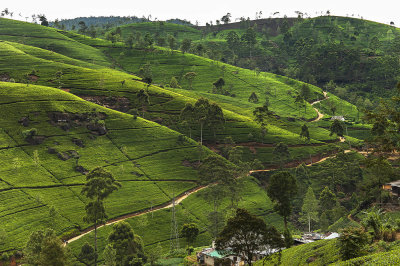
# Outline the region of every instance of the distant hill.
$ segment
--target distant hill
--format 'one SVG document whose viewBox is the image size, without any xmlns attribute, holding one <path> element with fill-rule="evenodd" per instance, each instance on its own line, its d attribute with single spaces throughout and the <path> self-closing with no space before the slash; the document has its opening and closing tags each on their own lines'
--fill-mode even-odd
<svg viewBox="0 0 400 266">
<path fill-rule="evenodd" d="M 126 24 L 151 21 L 145 17 L 140 18 L 136 16 L 100 16 L 96 17 L 90 16 L 92 17 L 80 17 L 72 19 L 65 19 L 57 20 L 57 22 L 51 21 L 50 26 L 62 28 L 66 30 L 79 29 L 79 22 L 83 21 L 87 27 L 93 26 L 102 28 L 107 29 L 118 26 Z"/>
</svg>

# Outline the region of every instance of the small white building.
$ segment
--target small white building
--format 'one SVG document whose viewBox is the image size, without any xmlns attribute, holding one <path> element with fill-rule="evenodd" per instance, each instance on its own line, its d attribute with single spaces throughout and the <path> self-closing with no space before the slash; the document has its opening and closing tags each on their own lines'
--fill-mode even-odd
<svg viewBox="0 0 400 266">
<path fill-rule="evenodd" d="M 331 121 L 338 120 L 344 122 L 345 120 L 346 119 L 342 116 L 332 116 L 331 119 Z"/>
</svg>

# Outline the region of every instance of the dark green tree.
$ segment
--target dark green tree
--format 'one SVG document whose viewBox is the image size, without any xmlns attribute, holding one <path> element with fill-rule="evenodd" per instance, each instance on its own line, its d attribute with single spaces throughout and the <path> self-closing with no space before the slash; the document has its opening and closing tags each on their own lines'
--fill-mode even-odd
<svg viewBox="0 0 400 266">
<path fill-rule="evenodd" d="M 181 110 L 180 116 L 180 120 L 187 125 L 187 126 L 189 130 L 189 137 L 192 138 L 191 129 L 192 131 L 192 126 L 195 122 L 195 110 L 193 105 L 189 103 L 186 103 L 185 107 Z"/>
<path fill-rule="evenodd" d="M 95 257 L 96 255 L 94 251 L 94 249 L 90 244 L 86 242 L 81 248 L 81 251 L 77 257 L 80 262 L 88 266 L 93 265 L 95 261 Z"/>
<path fill-rule="evenodd" d="M 172 52 L 175 48 L 176 44 L 176 40 L 174 36 L 170 35 L 168 35 L 167 38 L 168 44 L 171 51 Z"/>
<path fill-rule="evenodd" d="M 272 226 L 267 226 L 263 220 L 251 214 L 246 209 L 237 209 L 236 215 L 228 220 L 226 225 L 216 240 L 216 245 L 217 249 L 222 250 L 229 248 L 236 254 L 240 255 L 240 257 L 244 259 L 247 265 L 252 265 L 253 263 L 254 251 L 262 250 L 267 246 L 273 249 L 280 249 L 284 246 L 282 238 L 279 232 Z"/>
<path fill-rule="evenodd" d="M 150 33 L 146 33 L 144 37 L 144 40 L 146 47 L 150 47 L 154 44 L 154 40 L 152 36 L 151 37 Z"/>
<path fill-rule="evenodd" d="M 201 135 L 200 139 L 200 143 L 202 146 L 203 136 L 203 129 L 205 125 L 209 125 L 213 126 L 218 124 L 223 123 L 224 119 L 222 110 L 218 105 L 214 104 L 210 104 L 208 100 L 204 98 L 199 98 L 196 102 L 194 106 L 195 112 L 195 117 L 198 122 L 199 120 L 200 126 L 200 131 Z"/>
<path fill-rule="evenodd" d="M 56 236 L 54 231 L 50 229 L 40 230 L 34 232 L 30 235 L 29 239 L 26 244 L 24 252 L 24 260 L 27 264 L 32 265 L 39 265 L 60 266 L 67 265 L 68 260 L 65 247 L 63 245 L 61 240 Z"/>
<path fill-rule="evenodd" d="M 342 122 L 336 119 L 332 122 L 332 123 L 330 127 L 330 135 L 331 137 L 334 133 L 335 134 L 340 137 L 343 137 L 344 133 L 344 127 Z"/>
<path fill-rule="evenodd" d="M 171 79 L 170 84 L 169 84 L 171 88 L 179 88 L 179 85 L 177 79 L 173 76 Z"/>
<path fill-rule="evenodd" d="M 227 43 L 229 48 L 236 53 L 237 52 L 239 47 L 240 47 L 240 38 L 236 32 L 235 31 L 231 31 L 227 34 L 226 39 Z"/>
<path fill-rule="evenodd" d="M 311 96 L 311 91 L 309 86 L 305 84 L 304 83 L 301 87 L 300 95 L 306 100 L 309 100 Z"/>
<path fill-rule="evenodd" d="M 322 210 L 327 211 L 332 210 L 336 205 L 337 199 L 335 194 L 326 186 L 321 192 L 319 197 L 320 205 Z"/>
<path fill-rule="evenodd" d="M 367 245 L 369 241 L 367 233 L 365 232 L 363 228 L 349 227 L 351 228 L 346 228 L 342 231 L 340 236 L 338 239 L 339 250 L 343 260 L 347 260 L 361 256 L 367 254 Z"/>
<path fill-rule="evenodd" d="M 39 15 L 38 14 L 39 20 L 40 21 L 42 26 L 47 26 L 48 28 L 49 24 L 48 21 L 45 15 L 43 14 Z"/>
<path fill-rule="evenodd" d="M 181 229 L 180 235 L 187 239 L 186 240 L 188 248 L 191 246 L 197 237 L 199 233 L 199 229 L 197 225 L 194 223 L 187 223 L 189 224 L 184 224 Z M 190 253 L 189 254 L 190 256 Z"/>
<path fill-rule="evenodd" d="M 291 213 L 293 207 L 292 203 L 293 199 L 297 196 L 297 183 L 295 177 L 289 172 L 285 171 L 274 174 L 270 177 L 269 182 L 267 189 L 267 193 L 270 198 L 275 204 L 274 209 L 283 217 L 286 230 L 287 228 L 287 220 Z"/>
<path fill-rule="evenodd" d="M 273 112 L 269 111 L 268 106 L 266 106 L 265 104 L 261 107 L 256 107 L 253 112 L 254 120 L 256 122 L 259 124 L 260 124 L 261 128 L 265 128 L 267 124 L 266 121 L 269 116 L 273 114 L 271 113 Z"/>
<path fill-rule="evenodd" d="M 230 182 L 234 179 L 234 172 L 231 170 L 234 170 L 235 166 L 222 157 L 218 155 L 210 155 L 204 159 L 199 167 L 199 174 L 200 178 L 199 181 L 201 185 L 206 185 L 212 183 L 228 184 Z"/>
<path fill-rule="evenodd" d="M 145 263 L 147 259 L 144 253 L 144 245 L 141 237 L 135 234 L 129 223 L 122 221 L 113 225 L 112 231 L 109 236 L 108 240 L 111 245 L 116 252 L 116 259 L 117 265 L 132 265 L 131 262 L 137 262 L 133 265 L 141 265 Z"/>
<path fill-rule="evenodd" d="M 197 75 L 197 73 L 195 72 L 187 72 L 184 76 L 184 78 L 188 81 L 189 85 L 189 89 L 193 89 L 192 86 L 193 81 Z"/>
<path fill-rule="evenodd" d="M 145 114 L 146 106 L 150 104 L 149 97 L 149 96 L 145 90 L 141 89 L 136 94 L 136 96 L 137 104 L 141 107 L 142 111 L 142 116 L 144 119 Z"/>
<path fill-rule="evenodd" d="M 365 164 L 367 167 L 367 181 L 365 185 L 367 189 L 365 189 L 369 195 L 368 199 L 378 200 L 379 203 L 382 203 L 382 188 L 385 183 L 392 181 L 394 175 L 394 171 L 392 166 L 389 161 L 382 156 L 376 157 L 368 157 Z"/>
<path fill-rule="evenodd" d="M 300 137 L 304 138 L 308 141 L 310 141 L 310 136 L 309 132 L 308 127 L 306 124 L 302 124 L 304 125 L 301 128 L 301 130 Z"/>
<path fill-rule="evenodd" d="M 241 37 L 242 42 L 244 42 L 249 49 L 250 55 L 251 58 L 252 56 L 252 51 L 254 47 L 257 43 L 256 34 L 255 30 L 251 27 L 249 27 L 246 31 Z"/>
<path fill-rule="evenodd" d="M 258 97 L 256 93 L 254 92 L 252 92 L 248 99 L 249 102 L 254 103 L 258 103 L 259 99 L 258 101 Z"/>
<path fill-rule="evenodd" d="M 113 192 L 117 190 L 121 185 L 119 182 L 117 182 L 111 173 L 101 167 L 97 167 L 90 172 L 86 177 L 86 182 L 83 187 L 81 193 L 87 197 L 91 201 L 85 206 L 86 212 L 86 216 L 84 217 L 84 221 L 94 223 L 94 229 L 95 235 L 94 239 L 95 261 L 95 265 L 97 265 L 97 225 L 106 219 L 105 208 L 104 210 L 103 200 L 109 196 Z"/>
<path fill-rule="evenodd" d="M 214 210 L 210 212 L 208 216 L 210 223 L 209 229 L 213 237 L 216 237 L 220 230 L 223 224 L 224 220 L 223 214 L 219 210 L 222 201 L 229 195 L 233 196 L 235 195 L 229 194 L 229 189 L 231 184 L 235 182 L 235 166 L 222 157 L 217 155 L 210 155 L 204 159 L 199 167 L 199 174 L 200 178 L 199 181 L 200 185 L 211 185 L 204 195 L 205 199 L 212 204 Z"/>
<path fill-rule="evenodd" d="M 214 136 L 214 140 L 217 141 L 216 132 L 218 129 L 222 129 L 225 122 L 225 120 L 222 108 L 217 104 L 212 102 L 209 108 L 208 123 L 208 124 L 210 128 L 212 128 Z"/>
<path fill-rule="evenodd" d="M 187 39 L 187 38 L 183 40 L 180 48 L 183 53 L 188 52 L 190 50 L 192 41 L 190 40 L 192 39 Z"/>
<path fill-rule="evenodd" d="M 78 25 L 79 27 L 78 32 L 81 34 L 85 34 L 87 29 L 88 29 L 88 28 L 85 23 L 84 21 L 79 21 Z"/>
<path fill-rule="evenodd" d="M 223 22 L 225 23 L 223 24 L 228 24 L 230 22 L 231 14 L 232 13 L 228 13 L 222 17 L 221 20 Z"/>
<path fill-rule="evenodd" d="M 225 84 L 225 82 L 223 78 L 219 78 L 218 80 L 213 83 L 214 87 L 218 90 L 221 90 L 222 88 Z"/>
<path fill-rule="evenodd" d="M 273 154 L 278 157 L 278 158 L 280 162 L 281 167 L 283 167 L 285 160 L 289 158 L 290 157 L 290 153 L 287 144 L 281 142 L 277 144 L 274 149 Z"/>
<path fill-rule="evenodd" d="M 124 42 L 126 46 L 130 49 L 134 48 L 133 47 L 134 41 L 134 37 L 133 35 L 129 35 L 128 38 L 125 39 Z"/>
</svg>

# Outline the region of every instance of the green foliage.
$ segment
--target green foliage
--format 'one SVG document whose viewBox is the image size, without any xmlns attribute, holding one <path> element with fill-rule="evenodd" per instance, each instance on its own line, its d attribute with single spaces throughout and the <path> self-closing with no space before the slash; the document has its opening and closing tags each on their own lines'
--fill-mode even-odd
<svg viewBox="0 0 400 266">
<path fill-rule="evenodd" d="M 191 223 L 187 224 L 184 224 L 181 229 L 180 235 L 186 238 L 187 243 L 188 247 L 192 244 L 198 235 L 199 233 L 199 229 L 195 223 Z"/>
<path fill-rule="evenodd" d="M 171 80 L 169 84 L 171 88 L 179 88 L 179 85 L 177 80 L 174 76 L 170 78 L 172 79 Z"/>
<path fill-rule="evenodd" d="M 184 76 L 185 79 L 188 80 L 189 85 L 189 89 L 193 89 L 192 86 L 192 84 L 194 79 L 197 75 L 197 73 L 195 72 L 187 72 Z"/>
<path fill-rule="evenodd" d="M 22 131 L 22 134 L 25 139 L 28 140 L 37 135 L 38 130 L 35 128 L 30 128 L 32 129 Z"/>
<path fill-rule="evenodd" d="M 108 171 L 101 167 L 97 167 L 91 171 L 86 177 L 86 181 L 85 185 L 82 189 L 81 193 L 85 195 L 87 198 L 92 199 L 99 200 L 103 200 L 109 196 L 113 192 L 118 189 L 122 185 L 117 181 L 116 181 L 112 174 Z"/>
<path fill-rule="evenodd" d="M 106 266 L 116 266 L 117 264 L 116 258 L 116 254 L 117 254 L 115 249 L 113 248 L 111 244 L 108 244 L 105 248 L 103 252 L 104 264 Z"/>
<path fill-rule="evenodd" d="M 188 52 L 191 46 L 192 41 L 190 40 L 192 39 L 184 39 L 182 42 L 182 43 L 180 48 L 183 53 Z"/>
<path fill-rule="evenodd" d="M 338 238 L 339 250 L 343 260 L 346 260 L 361 256 L 366 254 L 366 247 L 369 240 L 367 235 L 363 228 L 347 228 L 342 231 L 340 237 Z"/>
<path fill-rule="evenodd" d="M 233 252 L 239 255 L 250 265 L 252 264 L 252 260 L 254 255 L 254 251 L 260 250 L 261 247 L 268 245 L 274 249 L 279 249 L 283 247 L 283 242 L 280 233 L 272 226 L 267 226 L 263 220 L 253 215 L 244 209 L 237 209 L 236 215 L 228 220 L 227 224 L 219 235 L 216 241 L 216 247 L 220 250 L 231 248 Z"/>
<path fill-rule="evenodd" d="M 270 177 L 269 182 L 267 189 L 268 195 L 275 204 L 274 208 L 284 219 L 285 226 L 287 229 L 287 220 L 290 215 L 292 211 L 292 201 L 297 194 L 297 185 L 295 177 L 291 173 L 284 171 L 286 172 L 281 172 L 274 174 Z"/>
<path fill-rule="evenodd" d="M 368 200 L 377 201 L 381 203 L 383 202 L 382 197 L 383 199 L 384 192 L 382 191 L 382 187 L 384 184 L 393 180 L 394 171 L 392 166 L 388 160 L 381 156 L 377 157 L 370 157 L 366 159 L 365 163 L 367 167 L 367 175 L 366 182 L 364 182 L 363 190 L 365 194 L 364 197 Z"/>
<path fill-rule="evenodd" d="M 258 103 L 259 99 L 258 101 L 258 97 L 255 92 L 252 92 L 248 99 L 249 102 L 252 103 Z"/>
<path fill-rule="evenodd" d="M 65 249 L 60 239 L 56 236 L 54 231 L 50 229 L 42 230 L 36 231 L 31 234 L 24 251 L 24 259 L 28 264 L 37 265 L 50 265 L 54 266 L 59 265 L 67 265 L 67 257 Z"/>
<path fill-rule="evenodd" d="M 306 124 L 304 124 L 301 128 L 300 138 L 301 137 L 302 137 L 309 141 L 310 141 L 310 135 L 309 130 Z"/>
<path fill-rule="evenodd" d="M 199 168 L 200 183 L 204 185 L 217 182 L 221 184 L 228 184 L 233 181 L 234 177 L 234 166 L 227 161 L 223 157 L 216 155 L 210 155 L 203 160 Z"/>
<path fill-rule="evenodd" d="M 290 153 L 287 144 L 281 142 L 279 143 L 278 143 L 274 149 L 273 154 L 278 157 L 281 162 L 281 165 L 283 165 L 284 160 L 289 158 L 290 157 Z"/>
<path fill-rule="evenodd" d="M 326 186 L 321 192 L 319 198 L 321 209 L 325 210 L 329 210 L 333 209 L 337 202 L 336 195 Z"/>
<path fill-rule="evenodd" d="M 143 242 L 139 235 L 135 235 L 129 223 L 123 221 L 117 223 L 113 225 L 112 231 L 108 238 L 109 243 L 111 244 L 113 248 L 116 252 L 116 261 L 117 265 L 127 265 L 134 260 L 136 261 L 141 260 L 143 263 L 146 262 L 146 257 L 144 253 L 143 246 Z"/>
<path fill-rule="evenodd" d="M 88 243 L 86 242 L 82 247 L 80 252 L 77 258 L 78 260 L 86 265 L 93 265 L 95 261 L 95 256 L 97 256 L 97 254 L 95 254 L 94 248 Z"/>
<path fill-rule="evenodd" d="M 344 127 L 342 122 L 337 119 L 335 119 L 332 123 L 330 127 L 330 135 L 336 134 L 338 136 L 343 137 L 344 133 Z"/>
<path fill-rule="evenodd" d="M 306 222 L 308 225 L 309 232 L 311 232 L 311 221 L 315 221 L 316 223 L 319 219 L 318 218 L 319 202 L 316 198 L 313 190 L 311 186 L 308 189 L 303 201 L 302 210 L 303 222 Z"/>
</svg>

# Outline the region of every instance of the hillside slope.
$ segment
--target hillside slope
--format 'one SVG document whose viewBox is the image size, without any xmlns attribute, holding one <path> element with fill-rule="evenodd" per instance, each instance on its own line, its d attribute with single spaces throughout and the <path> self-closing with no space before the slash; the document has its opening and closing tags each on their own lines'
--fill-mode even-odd
<svg viewBox="0 0 400 266">
<path fill-rule="evenodd" d="M 173 89 L 166 87 L 148 86 L 136 76 L 67 57 L 46 50 L 12 42 L 1 42 L 1 55 L 0 74 L 6 79 L 13 79 L 18 82 L 31 83 L 62 88 L 86 99 L 100 103 L 112 108 L 126 112 L 134 108 L 139 109 L 135 94 L 141 89 L 148 90 L 150 97 L 150 103 L 146 108 L 145 117 L 159 122 L 171 128 L 187 134 L 187 130 L 178 124 L 180 111 L 188 102 L 194 103 L 196 98 L 202 96 L 218 103 L 223 107 L 226 120 L 223 130 L 216 134 L 217 142 L 222 142 L 227 136 L 231 136 L 236 143 L 255 142 L 263 142 L 271 146 L 265 147 L 257 147 L 261 150 L 257 155 L 247 149 L 246 153 L 249 160 L 258 158 L 265 163 L 275 163 L 272 156 L 273 143 L 284 142 L 290 145 L 309 145 L 298 137 L 303 119 L 311 119 L 317 116 L 316 112 L 310 105 L 305 109 L 300 109 L 295 103 L 293 99 L 302 83 L 265 73 L 256 76 L 253 72 L 226 65 L 220 65 L 210 60 L 188 54 L 174 53 L 170 56 L 168 51 L 159 48 L 154 51 L 138 50 L 129 51 L 116 47 L 105 41 L 94 39 L 71 33 L 61 32 L 78 42 L 87 43 L 104 51 L 111 57 L 116 53 L 126 52 L 126 62 L 132 63 L 131 69 L 135 71 L 137 66 L 153 54 L 157 54 L 160 60 L 167 60 L 171 71 L 165 76 L 169 77 L 193 65 L 185 63 L 192 60 L 198 65 L 202 75 L 194 81 L 194 90 Z M 252 109 L 263 104 L 264 87 L 270 87 L 271 110 L 285 119 L 277 120 L 273 117 L 267 127 L 268 133 L 262 138 L 259 126 L 253 121 Z M 294 160 L 307 157 L 311 154 L 321 153 L 333 149 L 323 143 L 332 141 L 336 138 L 329 135 L 327 130 L 310 124 L 311 144 L 320 145 L 304 153 L 303 149 L 293 147 Z M 227 83 L 238 87 L 236 91 L 237 97 L 232 97 L 208 93 L 207 89 L 221 74 L 221 69 L 225 68 Z M 161 83 L 157 76 L 164 71 L 163 64 L 155 64 L 153 71 L 155 75 L 155 81 Z M 205 142 L 215 142 L 214 135 L 211 129 L 205 128 Z M 258 94 L 260 99 L 259 103 L 250 103 L 246 100 L 253 91 Z M 311 86 L 313 98 L 323 97 L 320 89 Z M 301 119 L 295 122 L 288 123 L 284 117 Z M 199 134 L 199 130 L 193 130 L 193 136 L 197 139 Z M 21 22 L 19 31 L 22 32 L 25 24 Z M 38 24 L 34 27 L 46 28 Z M 114 103 L 106 103 L 110 98 Z M 187 86 L 183 80 L 183 86 Z M 61 73 L 59 78 L 57 73 Z"/>
<path fill-rule="evenodd" d="M 114 193 L 105 203 L 110 218 L 151 207 L 170 201 L 173 196 L 180 194 L 196 186 L 197 171 L 188 163 L 199 158 L 199 150 L 195 142 L 191 140 L 178 141 L 179 134 L 155 123 L 104 108 L 85 101 L 68 93 L 48 87 L 0 82 L 0 108 L 1 138 L 0 159 L 2 163 L 1 170 L 0 192 L 2 200 L 0 215 L 1 224 L 7 233 L 7 240 L 0 250 L 8 250 L 22 247 L 31 230 L 47 227 L 54 227 L 59 234 L 75 228 L 80 229 L 89 226 L 83 222 L 85 198 L 79 194 L 85 179 L 84 173 L 100 165 L 111 172 L 122 184 L 121 189 Z M 31 138 L 24 138 L 23 132 L 35 128 L 38 134 Z M 52 206 L 56 209 L 56 217 L 49 217 L 49 210 Z M 210 151 L 205 151 L 204 156 Z"/>
</svg>

